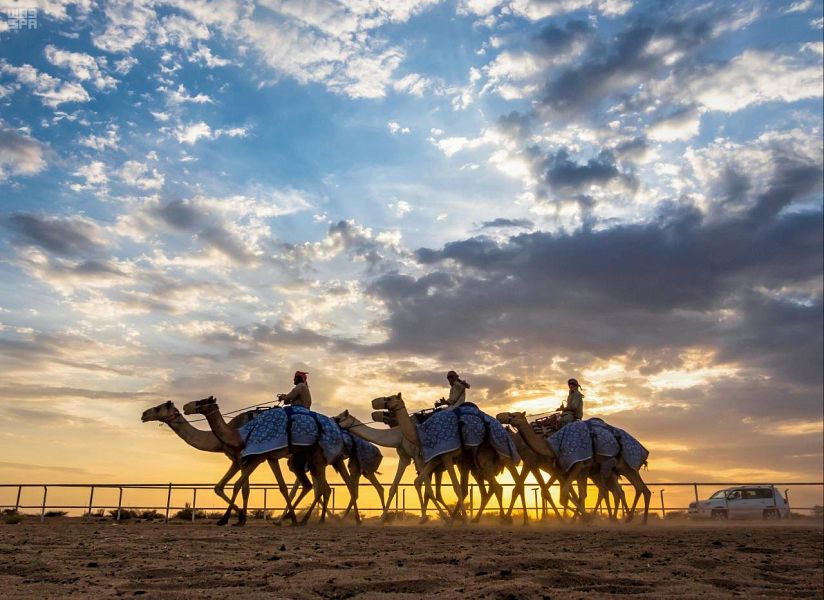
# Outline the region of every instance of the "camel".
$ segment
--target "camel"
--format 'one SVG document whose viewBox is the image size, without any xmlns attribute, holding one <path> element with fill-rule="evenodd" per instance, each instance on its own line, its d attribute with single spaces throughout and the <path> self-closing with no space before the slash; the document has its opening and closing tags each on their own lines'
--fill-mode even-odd
<svg viewBox="0 0 824 600">
<path fill-rule="evenodd" d="M 422 468 L 422 459 L 419 448 L 410 442 L 404 437 L 399 428 L 381 429 L 370 427 L 364 424 L 346 410 L 333 418 L 341 428 L 362 439 L 382 447 L 394 448 L 398 455 L 398 464 L 394 478 L 389 490 L 386 502 L 383 507 L 382 520 L 387 520 L 389 516 L 389 511 L 403 475 L 406 469 L 413 461 Z M 426 511 L 420 482 L 416 481 L 415 488 L 418 494 L 422 512 L 421 519 L 426 521 Z"/>
<path fill-rule="evenodd" d="M 481 492 L 481 505 L 474 521 L 478 521 L 487 502 L 494 496 L 498 499 L 501 519 L 505 519 L 502 497 L 503 489 L 496 479 L 496 475 L 506 466 L 514 471 L 514 465 L 506 463 L 486 441 L 479 448 L 461 449 L 441 455 L 426 463 L 420 468 L 416 483 L 423 483 L 426 490 L 424 505 L 431 499 L 443 518 L 447 514 L 441 509 L 444 504 L 440 491 L 433 492 L 430 480 L 433 473 L 437 477 L 440 471 L 446 471 L 449 475 L 457 500 L 455 508 L 448 517 L 452 518 L 465 515 L 464 500 L 468 491 L 468 477 L 470 473 L 475 477 Z M 376 398 L 372 402 L 373 408 L 389 410 L 405 439 L 415 447 L 420 448 L 417 429 L 406 408 L 400 392 L 392 396 Z M 455 469 L 456 463 L 460 469 L 461 477 L 459 482 L 456 476 Z M 489 491 L 485 489 L 485 484 L 489 486 Z"/>
<path fill-rule="evenodd" d="M 560 514 L 551 495 L 551 484 L 559 478 L 556 474 L 557 470 L 552 462 L 532 450 L 518 433 L 510 430 L 510 435 L 522 460 L 523 465 L 521 471 L 515 479 L 515 485 L 506 517 L 510 520 L 518 496 L 521 496 L 524 516 L 524 524 L 528 524 L 525 493 L 525 481 L 529 474 L 533 475 L 541 491 L 542 498 L 548 501 L 556 516 L 560 519 Z M 550 472 L 550 479 L 545 483 L 542 473 L 542 469 Z M 546 506 L 542 504 L 542 518 L 547 518 Z"/>
<path fill-rule="evenodd" d="M 575 507 L 575 513 L 585 517 L 585 506 L 587 483 L 587 477 L 593 467 L 593 461 L 591 460 L 581 461 L 572 466 L 569 471 L 560 476 L 561 488 L 561 502 L 566 506 L 568 497 L 571 498 Z M 495 417 L 502 423 L 511 425 L 516 429 L 526 445 L 538 455 L 546 458 L 552 466 L 553 474 L 558 472 L 556 455 L 545 439 L 536 433 L 528 421 L 524 412 L 517 412 L 509 413 L 503 412 Z M 574 480 L 578 485 L 577 498 L 570 495 L 571 487 Z"/>
<path fill-rule="evenodd" d="M 293 523 L 297 522 L 289 494 L 279 463 L 280 458 L 289 458 L 292 452 L 288 447 L 269 453 L 247 457 L 240 465 L 241 475 L 234 485 L 231 501 L 233 503 L 241 489 L 243 490 L 243 507 L 239 513 L 238 526 L 245 526 L 249 494 L 248 481 L 251 475 L 264 461 L 268 462 L 275 476 L 278 488 L 284 498 L 288 514 Z M 239 456 L 246 445 L 237 430 L 229 426 L 224 419 L 215 398 L 210 397 L 203 400 L 189 402 L 184 407 L 184 414 L 201 414 L 205 416 L 215 436 Z M 326 509 L 331 491 L 325 476 L 325 463 L 321 451 L 316 445 L 307 449 L 309 470 L 313 477 L 313 488 L 315 492 L 315 500 L 301 522 L 303 525 L 307 522 L 315 505 L 320 501 L 321 507 L 321 523 L 325 520 Z M 218 525 L 226 525 L 231 515 L 231 507 L 218 522 Z"/>
<path fill-rule="evenodd" d="M 293 460 L 300 455 L 306 458 L 306 467 L 314 478 L 311 487 L 315 492 L 315 498 L 300 523 L 305 524 L 311 516 L 312 511 L 317 504 L 321 504 L 320 523 L 325 522 L 331 490 L 326 478 L 325 469 L 327 465 L 325 457 L 318 445 L 304 449 L 286 448 L 262 455 L 248 456 L 242 466 L 241 477 L 235 485 L 234 496 L 238 494 L 238 486 L 243 479 L 248 477 L 265 460 L 269 461 L 278 482 L 278 486 L 286 501 L 284 515 L 288 515 L 294 522 L 293 498 L 297 488 L 297 481 L 291 494 L 287 496 L 285 492 L 285 484 L 280 473 L 278 459 L 289 456 L 288 464 L 293 465 Z M 244 449 L 243 441 L 237 433 L 228 431 L 214 396 L 207 399 L 191 402 L 184 406 L 184 413 L 189 414 L 195 413 L 204 414 L 216 435 L 235 448 Z M 341 455 L 332 465 L 340 475 L 350 493 L 350 502 L 345 515 L 353 508 L 356 523 L 360 524 L 361 520 L 357 507 L 357 499 L 358 491 Z M 298 503 L 310 489 L 304 475 L 302 480 L 304 492 L 298 499 Z M 244 517 L 249 494 L 244 497 Z M 292 470 L 300 474 L 302 467 Z"/>
<path fill-rule="evenodd" d="M 239 453 L 221 442 L 219 438 L 211 431 L 200 430 L 191 425 L 183 416 L 171 400 L 146 410 L 142 415 L 141 422 L 159 421 L 165 423 L 182 439 L 193 448 L 208 452 L 223 453 L 230 459 L 231 465 L 224 475 L 214 487 L 214 492 L 240 515 L 240 508 L 235 505 L 226 494 L 224 490 L 227 483 L 240 470 Z M 248 411 L 235 417 L 227 425 L 236 429 L 249 421 L 254 416 L 254 411 Z"/>
</svg>

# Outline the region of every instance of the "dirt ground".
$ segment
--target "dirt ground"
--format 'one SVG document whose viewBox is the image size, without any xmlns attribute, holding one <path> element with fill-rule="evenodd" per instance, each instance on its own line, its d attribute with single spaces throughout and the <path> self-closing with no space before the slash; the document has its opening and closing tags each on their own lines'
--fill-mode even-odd
<svg viewBox="0 0 824 600">
<path fill-rule="evenodd" d="M 758 523 L 617 525 L 447 526 L 437 523 L 421 526 L 367 524 L 359 527 L 337 523 L 302 528 L 280 527 L 254 520 L 244 529 L 215 527 L 214 522 L 85 522 L 73 518 L 27 519 L 17 525 L 0 525 L 0 595 L 3 599 L 73 597 L 90 598 L 143 596 L 149 598 L 414 598 L 434 595 L 441 598 L 598 598 L 631 594 L 659 598 L 767 597 L 824 598 L 824 533 L 821 522 L 762 524 Z"/>
</svg>

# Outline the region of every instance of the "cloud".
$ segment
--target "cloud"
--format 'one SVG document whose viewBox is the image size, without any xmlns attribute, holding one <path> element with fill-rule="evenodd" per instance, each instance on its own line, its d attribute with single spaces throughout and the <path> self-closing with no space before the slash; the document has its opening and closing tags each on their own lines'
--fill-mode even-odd
<svg viewBox="0 0 824 600">
<path fill-rule="evenodd" d="M 96 58 L 84 53 L 72 52 L 56 48 L 52 45 L 47 45 L 44 50 L 45 57 L 53 65 L 69 69 L 77 80 L 91 83 L 97 90 L 104 90 L 116 87 L 118 81 L 102 72 L 101 67 L 106 68 L 106 59 L 102 57 Z"/>
<path fill-rule="evenodd" d="M 10 176 L 22 175 L 31 176 L 41 171 L 46 167 L 45 148 L 39 141 L 10 129 L 0 127 L 0 182 Z"/>
<path fill-rule="evenodd" d="M 78 216 L 70 217 L 41 216 L 24 213 L 15 213 L 2 219 L 2 224 L 15 235 L 15 243 L 18 245 L 39 247 L 55 255 L 66 257 L 77 257 L 90 254 L 96 254 L 104 245 L 103 231 L 96 223 L 86 218 Z"/>
<path fill-rule="evenodd" d="M 165 179 L 163 175 L 153 168 L 150 170 L 149 166 L 138 161 L 126 161 L 118 171 L 119 177 L 128 185 L 134 186 L 147 190 L 157 190 L 163 187 Z"/>
<path fill-rule="evenodd" d="M 531 229 L 534 227 L 534 223 L 527 219 L 516 219 L 498 218 L 491 221 L 486 221 L 481 224 L 481 228 L 518 228 Z"/>
<path fill-rule="evenodd" d="M 79 139 L 79 143 L 84 146 L 88 147 L 101 152 L 108 148 L 117 149 L 120 139 L 118 131 L 118 126 L 114 123 L 110 123 L 107 127 L 105 134 L 101 135 L 91 134 L 85 137 Z"/>
<path fill-rule="evenodd" d="M 179 126 L 175 131 L 175 136 L 178 142 L 193 145 L 200 139 L 216 139 L 223 136 L 232 137 L 246 137 L 248 133 L 246 128 L 241 127 L 221 129 L 212 129 L 206 122 L 200 122 Z"/>
<path fill-rule="evenodd" d="M 387 126 L 388 130 L 393 134 L 409 134 L 411 131 L 409 127 L 403 127 L 395 121 L 388 121 Z"/>
<path fill-rule="evenodd" d="M 64 82 L 48 74 L 39 72 L 36 68 L 26 64 L 19 67 L 11 65 L 0 58 L 0 72 L 14 77 L 18 83 L 32 89 L 34 95 L 40 98 L 43 104 L 53 109 L 64 103 L 77 102 L 89 102 L 91 98 L 82 85 L 74 82 Z"/>
</svg>

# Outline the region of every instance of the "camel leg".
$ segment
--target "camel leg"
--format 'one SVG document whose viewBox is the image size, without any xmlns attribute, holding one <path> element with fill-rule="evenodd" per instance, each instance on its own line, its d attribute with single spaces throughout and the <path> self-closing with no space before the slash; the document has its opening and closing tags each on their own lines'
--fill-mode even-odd
<svg viewBox="0 0 824 600">
<path fill-rule="evenodd" d="M 432 489 L 431 476 L 435 468 L 435 463 L 431 462 L 426 464 L 416 479 L 416 486 L 423 484 L 425 491 L 422 503 L 422 521 L 426 521 L 426 506 L 429 500 L 432 500 L 442 519 L 448 520 L 449 514 L 443 510 L 441 505 L 437 500 L 436 496 Z"/>
<path fill-rule="evenodd" d="M 384 512 L 387 506 L 384 500 L 384 489 L 382 484 L 378 480 L 375 473 L 364 473 L 363 475 L 373 486 L 378 494 L 381 503 L 381 507 Z"/>
<path fill-rule="evenodd" d="M 556 478 L 550 474 L 550 479 L 546 482 L 544 482 L 540 468 L 535 468 L 532 472 L 541 490 L 543 497 L 547 500 L 555 515 L 559 520 L 563 520 L 563 519 L 551 495 L 551 487 Z M 542 519 L 548 518 L 548 514 L 545 507 L 542 502 Z M 526 508 L 524 504 L 524 510 L 526 513 Z"/>
<path fill-rule="evenodd" d="M 507 516 L 511 518 L 512 513 L 514 509 L 514 506 L 519 496 L 522 498 L 524 497 L 524 484 L 528 471 L 527 467 L 525 465 L 517 476 L 513 476 L 514 484 L 510 502 L 507 512 Z"/>
<path fill-rule="evenodd" d="M 241 468 L 239 464 L 234 460 L 231 465 L 224 475 L 214 487 L 214 492 L 239 514 L 241 509 L 231 502 L 229 497 L 224 490 L 226 485 L 231 479 Z"/>
<path fill-rule="evenodd" d="M 306 513 L 299 523 L 304 526 L 309 520 L 313 510 L 316 505 L 321 504 L 321 509 L 320 522 L 325 522 L 325 513 L 329 497 L 331 493 L 331 489 L 326 479 L 326 463 L 321 451 L 315 451 L 310 458 L 310 471 L 312 474 L 314 495 L 314 499 Z"/>
<path fill-rule="evenodd" d="M 347 485 L 350 492 L 350 499 L 342 518 L 346 518 L 350 511 L 354 509 L 356 523 L 360 523 L 359 513 L 357 507 L 357 502 L 359 494 L 359 489 L 361 474 L 360 468 L 356 461 L 349 460 L 348 476 L 350 481 Z"/>
<path fill-rule="evenodd" d="M 395 476 L 389 490 L 387 500 L 383 507 L 382 520 L 386 521 L 393 500 L 397 493 L 400 482 L 405 471 L 411 462 L 411 458 L 399 453 L 398 460 L 398 465 Z M 419 500 L 423 507 L 420 489 L 418 489 Z"/>
<path fill-rule="evenodd" d="M 284 499 L 286 504 L 285 512 L 294 524 L 296 521 L 296 517 L 294 507 L 291 502 L 291 499 L 288 488 L 283 476 L 278 458 L 269 458 L 267 461 L 274 475 L 280 492 Z"/>
<path fill-rule="evenodd" d="M 234 483 L 230 504 L 222 518 L 216 524 L 222 526 L 227 524 L 232 512 L 232 506 L 241 490 L 244 489 L 244 500 L 243 507 L 239 515 L 238 525 L 243 525 L 246 521 L 246 512 L 248 504 L 248 482 L 251 475 L 264 459 L 261 457 L 255 456 L 248 460 L 241 468 L 241 473 L 239 479 Z"/>
<path fill-rule="evenodd" d="M 464 514 L 464 506 L 461 494 L 460 482 L 455 470 L 454 459 L 450 456 L 446 455 L 442 460 L 451 480 L 453 490 L 457 497 L 457 501 L 456 508 L 453 514 Z"/>
<path fill-rule="evenodd" d="M 636 491 L 632 506 L 627 516 L 627 522 L 632 521 L 640 496 L 643 495 L 645 504 L 644 507 L 643 524 L 647 523 L 649 507 L 651 496 L 651 492 L 637 471 L 629 468 L 622 470 L 622 474 L 631 482 Z"/>
</svg>

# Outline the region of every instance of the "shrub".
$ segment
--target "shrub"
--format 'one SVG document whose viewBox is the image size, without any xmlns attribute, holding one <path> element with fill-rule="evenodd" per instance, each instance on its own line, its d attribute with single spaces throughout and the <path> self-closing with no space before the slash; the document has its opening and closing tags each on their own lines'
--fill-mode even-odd
<svg viewBox="0 0 824 600">
<path fill-rule="evenodd" d="M 91 512 L 86 512 L 81 516 L 84 518 L 105 518 L 105 514 L 104 509 L 98 509 Z"/>
<path fill-rule="evenodd" d="M 17 524 L 21 522 L 24 517 L 19 513 L 13 510 L 8 511 L 3 511 L 3 519 L 5 524 Z"/>
<path fill-rule="evenodd" d="M 49 510 L 51 511 L 46 511 L 44 515 L 46 517 L 60 517 L 68 515 L 68 511 L 56 510 Z"/>
<path fill-rule="evenodd" d="M 192 519 L 193 510 L 187 501 L 184 508 L 178 511 L 174 516 L 174 518 L 188 520 Z M 206 514 L 203 510 L 197 510 L 193 512 L 195 513 L 195 518 L 205 518 Z"/>
<path fill-rule="evenodd" d="M 223 517 L 224 513 L 220 511 L 210 511 L 212 512 L 205 513 L 204 518 L 216 520 L 218 520 Z"/>
<path fill-rule="evenodd" d="M 249 517 L 253 519 L 258 519 L 271 518 L 272 514 L 272 511 L 265 511 L 262 509 L 256 509 L 249 511 Z"/>
<path fill-rule="evenodd" d="M 118 518 L 118 509 L 112 509 L 108 511 L 110 516 L 114 519 L 117 520 L 127 520 L 135 516 L 136 516 L 136 512 L 131 511 L 127 509 L 121 508 L 120 513 L 119 519 Z"/>
<path fill-rule="evenodd" d="M 132 515 L 136 518 L 147 520 L 153 520 L 161 517 L 157 510 L 151 509 L 150 510 L 132 511 Z"/>
</svg>

